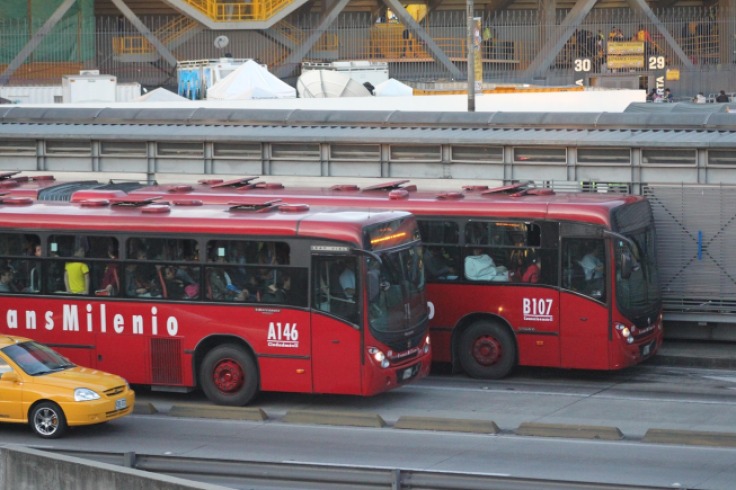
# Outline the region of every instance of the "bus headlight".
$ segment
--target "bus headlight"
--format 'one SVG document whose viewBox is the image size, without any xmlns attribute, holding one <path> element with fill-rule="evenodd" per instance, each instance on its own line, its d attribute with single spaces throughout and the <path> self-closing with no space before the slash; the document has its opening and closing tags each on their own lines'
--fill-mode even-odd
<svg viewBox="0 0 736 490">
<path fill-rule="evenodd" d="M 429 353 L 431 344 L 430 337 L 428 334 L 425 339 L 424 348 L 423 346 L 423 351 L 425 354 Z"/>
<path fill-rule="evenodd" d="M 368 351 L 372 358 L 383 368 L 388 368 L 390 364 L 386 356 L 380 349 L 373 347 L 368 347 Z"/>
<path fill-rule="evenodd" d="M 626 339 L 627 343 L 633 343 L 634 341 L 631 330 L 625 325 L 620 323 L 616 323 L 615 326 L 616 330 L 620 332 L 621 336 Z"/>
</svg>

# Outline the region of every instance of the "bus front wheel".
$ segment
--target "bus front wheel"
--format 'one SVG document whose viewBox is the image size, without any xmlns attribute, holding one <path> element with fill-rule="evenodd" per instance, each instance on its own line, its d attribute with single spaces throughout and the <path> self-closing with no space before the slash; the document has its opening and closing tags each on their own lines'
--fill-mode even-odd
<svg viewBox="0 0 736 490">
<path fill-rule="evenodd" d="M 239 406 L 245 405 L 251 401 L 257 393 L 259 383 L 256 364 L 251 355 L 239 347 L 231 344 L 226 344 L 215 348 L 208 352 L 203 361 L 200 370 L 200 381 L 202 389 L 207 397 L 215 403 L 220 405 Z"/>
<path fill-rule="evenodd" d="M 474 378 L 497 379 L 505 377 L 514 367 L 516 360 L 516 349 L 514 340 L 508 330 L 497 323 L 489 321 L 479 321 L 472 324 L 461 336 L 459 348 L 459 357 L 461 366 L 466 373 Z"/>
</svg>

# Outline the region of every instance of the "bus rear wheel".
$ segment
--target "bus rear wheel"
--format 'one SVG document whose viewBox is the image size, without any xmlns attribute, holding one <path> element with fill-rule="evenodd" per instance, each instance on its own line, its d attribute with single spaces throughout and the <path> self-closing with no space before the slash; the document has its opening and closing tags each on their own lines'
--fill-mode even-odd
<svg viewBox="0 0 736 490">
<path fill-rule="evenodd" d="M 199 378 L 202 389 L 207 397 L 217 405 L 242 406 L 250 402 L 257 394 L 259 382 L 256 364 L 251 355 L 239 347 L 231 344 L 227 344 L 216 347 L 207 353 L 201 365 Z"/>
<path fill-rule="evenodd" d="M 508 330 L 497 323 L 489 321 L 479 321 L 472 324 L 461 336 L 459 348 L 459 357 L 461 366 L 466 373 L 474 378 L 493 379 L 499 379 L 505 377 L 514 367 L 516 360 L 516 349 L 514 340 Z"/>
</svg>

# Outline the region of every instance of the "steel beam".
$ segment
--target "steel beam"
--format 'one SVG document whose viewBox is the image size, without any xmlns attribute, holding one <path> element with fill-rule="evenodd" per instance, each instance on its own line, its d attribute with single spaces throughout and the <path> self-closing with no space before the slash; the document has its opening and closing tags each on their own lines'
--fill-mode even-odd
<svg viewBox="0 0 736 490">
<path fill-rule="evenodd" d="M 455 79 L 460 80 L 465 79 L 466 75 L 461 72 L 452 62 L 449 58 L 439 47 L 431 36 L 414 19 L 406 10 L 400 1 L 396 0 L 384 0 L 384 2 L 396 15 L 401 23 L 414 34 L 415 38 L 423 42 L 426 49 L 433 58 L 447 69 Z"/>
<path fill-rule="evenodd" d="M 7 85 L 13 73 L 19 68 L 38 46 L 55 26 L 63 17 L 75 2 L 77 0 L 65 0 L 56 10 L 36 33 L 32 37 L 6 68 L 0 77 L 0 85 Z"/>
<path fill-rule="evenodd" d="M 168 63 L 172 67 L 177 65 L 177 59 L 172 53 L 140 20 L 131 9 L 127 6 L 123 0 L 111 0 L 112 2 L 140 33 L 155 47 L 158 52 Z"/>
</svg>

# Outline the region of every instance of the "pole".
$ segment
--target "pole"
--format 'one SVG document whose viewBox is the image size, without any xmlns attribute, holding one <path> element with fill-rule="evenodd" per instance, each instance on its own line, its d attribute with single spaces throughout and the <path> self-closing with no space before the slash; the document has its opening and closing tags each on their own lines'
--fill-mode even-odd
<svg viewBox="0 0 736 490">
<path fill-rule="evenodd" d="M 475 96 L 474 51 L 473 46 L 474 40 L 473 38 L 474 34 L 473 30 L 474 26 L 474 4 L 473 0 L 466 0 L 467 28 L 467 37 L 466 41 L 467 57 L 467 83 L 468 105 L 468 112 L 475 112 Z"/>
</svg>

